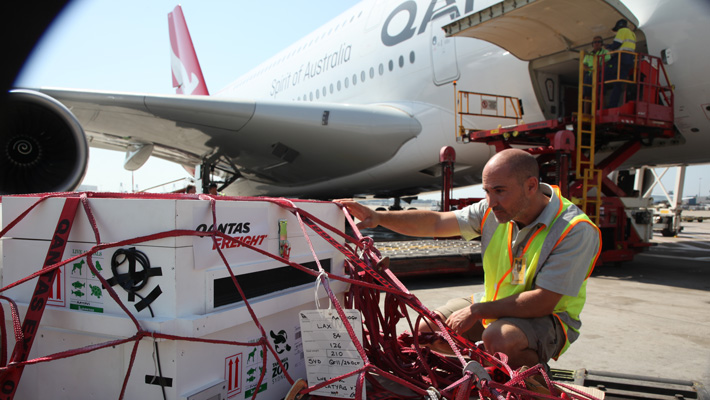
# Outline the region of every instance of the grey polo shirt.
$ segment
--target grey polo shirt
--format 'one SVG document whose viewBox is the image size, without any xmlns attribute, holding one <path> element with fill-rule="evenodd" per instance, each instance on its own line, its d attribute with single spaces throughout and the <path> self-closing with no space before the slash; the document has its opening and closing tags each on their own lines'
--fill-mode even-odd
<svg viewBox="0 0 710 400">
<path fill-rule="evenodd" d="M 587 223 L 577 223 L 552 252 L 542 266 L 538 266 L 536 285 L 547 290 L 572 297 L 577 296 L 580 289 L 587 275 L 589 266 L 596 256 L 600 246 L 598 232 L 596 228 Z M 537 219 L 527 226 L 521 229 L 514 223 L 512 250 L 515 255 L 521 253 L 530 235 L 541 224 L 547 226 L 551 224 L 560 206 L 561 200 L 548 184 L 541 183 L 540 187 L 543 193 L 551 199 Z M 486 199 L 457 211 L 455 211 L 462 237 L 466 240 L 470 240 L 481 235 L 480 229 L 483 216 L 488 207 Z M 489 218 L 495 218 L 492 212 Z"/>
</svg>

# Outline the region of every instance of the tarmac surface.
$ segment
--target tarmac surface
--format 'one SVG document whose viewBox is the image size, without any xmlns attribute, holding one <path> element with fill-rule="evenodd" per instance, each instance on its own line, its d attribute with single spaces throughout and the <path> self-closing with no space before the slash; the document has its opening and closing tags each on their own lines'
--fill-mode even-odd
<svg viewBox="0 0 710 400">
<path fill-rule="evenodd" d="M 657 245 L 636 256 L 634 261 L 617 265 L 598 266 L 588 280 L 586 305 L 581 316 L 583 324 L 580 337 L 559 360 L 550 362 L 550 368 L 574 370 L 584 369 L 597 371 L 693 381 L 710 388 L 710 222 L 683 222 L 684 229 L 677 237 L 669 238 L 656 235 L 653 240 Z M 406 287 L 430 310 L 443 304 L 450 298 L 467 296 L 474 292 L 483 291 L 483 277 L 470 274 L 402 278 Z"/>
</svg>

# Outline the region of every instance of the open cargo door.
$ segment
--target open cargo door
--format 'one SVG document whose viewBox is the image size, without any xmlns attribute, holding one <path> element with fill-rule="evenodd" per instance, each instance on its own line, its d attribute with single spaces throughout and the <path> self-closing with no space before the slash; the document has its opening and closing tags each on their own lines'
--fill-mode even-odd
<svg viewBox="0 0 710 400">
<path fill-rule="evenodd" d="M 546 118 L 551 119 L 570 114 L 576 107 L 576 89 L 578 85 L 578 68 L 579 50 L 590 50 L 593 36 L 601 36 L 608 45 L 615 35 L 611 29 L 619 19 L 624 18 L 629 22 L 628 27 L 635 31 L 639 20 L 618 0 L 505 0 L 480 11 L 467 15 L 444 26 L 447 37 L 468 37 L 488 41 L 508 51 L 519 59 L 530 62 L 531 80 L 541 108 Z M 637 32 L 637 43 L 643 40 L 643 35 Z M 643 47 L 637 46 L 637 51 L 643 51 Z M 574 108 L 569 104 L 574 99 Z"/>
<path fill-rule="evenodd" d="M 618 0 L 506 0 L 478 12 L 468 15 L 448 24 L 443 28 L 448 36 L 471 37 L 487 41 L 503 48 L 522 60 L 529 61 L 564 51 L 570 51 L 589 44 L 594 36 L 610 37 L 611 29 L 620 18 L 628 19 L 630 29 L 634 30 L 638 24 L 637 20 L 627 8 Z"/>
</svg>

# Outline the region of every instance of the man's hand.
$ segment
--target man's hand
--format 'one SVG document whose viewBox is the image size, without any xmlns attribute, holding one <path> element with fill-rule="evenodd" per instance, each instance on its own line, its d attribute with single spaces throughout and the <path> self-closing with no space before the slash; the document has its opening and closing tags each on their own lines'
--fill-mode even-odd
<svg viewBox="0 0 710 400">
<path fill-rule="evenodd" d="M 456 311 L 450 315 L 446 321 L 446 325 L 459 334 L 462 334 L 472 328 L 478 319 L 473 313 L 472 309 L 474 305 L 470 307 L 466 307 L 462 309 Z"/>
<path fill-rule="evenodd" d="M 376 228 L 379 224 L 379 219 L 377 213 L 372 209 L 352 200 L 346 199 L 338 199 L 333 201 L 346 207 L 350 214 L 360 221 L 357 225 L 357 229 Z"/>
</svg>

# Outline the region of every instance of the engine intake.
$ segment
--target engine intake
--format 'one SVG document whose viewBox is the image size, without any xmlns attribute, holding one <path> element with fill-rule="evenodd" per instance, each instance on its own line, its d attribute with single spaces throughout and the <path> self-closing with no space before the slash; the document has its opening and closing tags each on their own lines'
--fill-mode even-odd
<svg viewBox="0 0 710 400">
<path fill-rule="evenodd" d="M 0 194 L 15 194 L 70 191 L 79 186 L 85 174 L 88 162 L 88 145 L 83 129 L 73 114 L 61 103 L 45 94 L 28 90 L 13 90 L 9 93 L 5 116 L 0 123 Z"/>
</svg>

